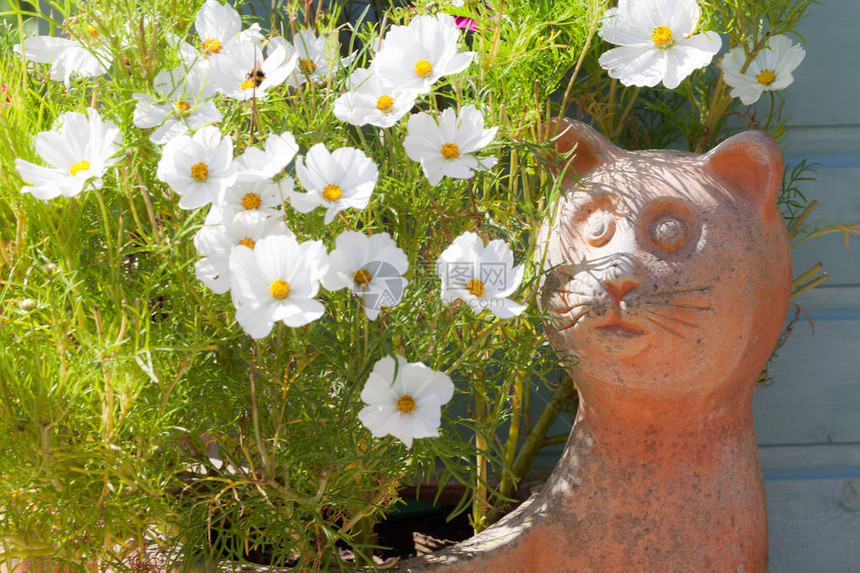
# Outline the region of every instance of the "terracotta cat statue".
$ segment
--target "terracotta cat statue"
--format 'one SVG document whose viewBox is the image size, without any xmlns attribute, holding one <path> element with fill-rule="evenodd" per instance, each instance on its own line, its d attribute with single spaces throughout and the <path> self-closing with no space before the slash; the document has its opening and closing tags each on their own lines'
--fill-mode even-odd
<svg viewBox="0 0 860 573">
<path fill-rule="evenodd" d="M 624 151 L 583 123 L 564 120 L 555 125 L 557 151 L 575 153 L 565 173 L 564 198 L 553 220 L 545 225 L 546 273 L 540 303 L 548 319 L 546 334 L 562 359 L 568 363 L 579 394 L 579 410 L 562 458 L 544 488 L 501 521 L 471 539 L 433 555 L 400 563 L 393 571 L 466 573 L 761 573 L 767 570 L 768 541 L 765 499 L 751 412 L 754 383 L 778 340 L 789 305 L 791 266 L 787 230 L 775 203 L 784 171 L 781 148 L 762 131 L 737 134 L 704 155 L 670 151 Z"/>
</svg>

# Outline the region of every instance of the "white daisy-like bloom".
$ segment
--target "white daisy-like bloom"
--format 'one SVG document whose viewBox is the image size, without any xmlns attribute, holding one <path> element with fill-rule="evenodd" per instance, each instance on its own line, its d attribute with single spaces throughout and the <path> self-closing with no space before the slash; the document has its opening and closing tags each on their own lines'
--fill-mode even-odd
<svg viewBox="0 0 860 573">
<path fill-rule="evenodd" d="M 230 137 L 224 137 L 216 126 L 204 126 L 192 136 L 182 135 L 169 140 L 162 150 L 162 157 L 157 166 L 156 177 L 170 186 L 173 191 L 180 195 L 179 207 L 183 209 L 195 209 L 216 201 L 220 194 L 236 181 L 236 172 L 232 156 L 233 145 Z"/>
<path fill-rule="evenodd" d="M 692 72 L 709 64 L 722 45 L 720 35 L 714 32 L 695 33 L 701 10 L 696 0 L 619 0 L 618 7 L 606 11 L 599 34 L 605 41 L 619 46 L 602 54 L 599 59 L 600 66 L 607 70 L 610 77 L 618 79 L 623 85 L 652 87 L 662 82 L 666 88 L 674 89 Z"/>
<path fill-rule="evenodd" d="M 268 57 L 264 57 L 262 47 L 250 42 L 243 42 L 233 46 L 231 50 L 225 54 L 210 60 L 210 75 L 217 91 L 232 99 L 243 101 L 255 98 L 261 100 L 265 98 L 267 90 L 283 83 L 296 67 L 297 55 L 288 57 L 282 45 L 272 48 L 271 43 L 268 49 Z"/>
<path fill-rule="evenodd" d="M 347 288 L 362 299 L 366 315 L 369 320 L 375 320 L 383 307 L 395 306 L 401 302 L 403 293 L 408 282 L 403 277 L 409 266 L 407 255 L 394 242 L 388 233 L 375 234 L 369 237 L 357 231 L 344 231 L 335 239 L 335 248 L 329 255 L 329 270 L 322 280 L 322 286 L 331 291 Z"/>
<path fill-rule="evenodd" d="M 199 39 L 199 54 L 206 58 L 215 55 L 223 55 L 228 53 L 238 44 L 242 42 L 261 43 L 263 39 L 259 24 L 254 24 L 246 30 L 242 30 L 242 24 L 240 15 L 231 5 L 222 4 L 216 0 L 207 0 L 199 11 L 195 19 L 194 27 Z"/>
<path fill-rule="evenodd" d="M 349 91 L 338 98 L 334 103 L 333 112 L 339 120 L 358 126 L 362 126 L 368 124 L 384 128 L 391 127 L 413 108 L 418 94 L 416 90 L 403 89 L 395 84 L 390 84 L 382 81 L 379 76 L 368 69 L 358 67 L 351 75 L 347 83 Z"/>
<path fill-rule="evenodd" d="M 50 79 L 57 81 L 63 81 L 66 87 L 70 87 L 72 74 L 89 78 L 101 76 L 106 73 L 109 67 L 111 58 L 109 51 L 103 46 L 86 46 L 76 39 L 71 39 L 48 36 L 37 36 L 24 39 L 23 44 L 14 45 L 13 50 L 17 53 L 23 53 L 28 60 L 38 63 L 50 64 Z"/>
<path fill-rule="evenodd" d="M 366 208 L 378 178 L 378 169 L 375 163 L 360 150 L 345 146 L 329 153 L 324 144 L 318 143 L 311 148 L 304 159 L 297 157 L 295 166 L 297 179 L 307 192 L 299 192 L 293 191 L 288 194 L 293 208 L 302 213 L 307 213 L 320 206 L 326 207 L 325 224 L 329 224 L 340 211 L 350 208 L 361 209 Z"/>
<path fill-rule="evenodd" d="M 454 385 L 448 375 L 431 369 L 422 363 L 409 363 L 402 355 L 393 357 L 384 357 L 375 364 L 361 393 L 361 398 L 367 406 L 360 411 L 358 416 L 363 425 L 368 428 L 375 437 L 382 437 L 389 434 L 403 442 L 410 449 L 414 439 L 439 436 L 438 431 L 441 421 L 441 407 L 450 401 L 454 392 Z"/>
<path fill-rule="evenodd" d="M 282 218 L 283 213 L 280 209 L 284 198 L 293 188 L 293 179 L 285 178 L 277 182 L 269 180 L 258 180 L 238 181 L 225 189 L 213 204 L 206 218 L 206 224 L 220 224 L 231 221 L 238 215 L 254 213 L 267 218 Z"/>
<path fill-rule="evenodd" d="M 764 48 L 759 51 L 744 72 L 740 72 L 746 61 L 746 54 L 744 48 L 740 46 L 731 49 L 724 57 L 720 65 L 725 83 L 733 88 L 730 95 L 740 98 L 743 104 L 750 105 L 756 102 L 764 91 L 777 91 L 785 88 L 793 82 L 792 72 L 801 63 L 805 56 L 805 51 L 799 44 L 795 44 L 785 35 L 776 35 L 769 38 Z"/>
<path fill-rule="evenodd" d="M 270 134 L 267 139 L 264 148 L 251 147 L 245 150 L 236 160 L 239 181 L 249 181 L 272 180 L 281 173 L 294 158 L 299 148 L 293 135 L 289 131 L 281 134 Z"/>
<path fill-rule="evenodd" d="M 283 235 L 274 235 L 259 240 L 253 249 L 243 246 L 235 248 L 230 257 L 231 291 L 236 309 L 236 319 L 245 332 L 256 339 L 263 338 L 271 332 L 275 322 L 280 321 L 291 327 L 299 327 L 318 319 L 324 314 L 325 306 L 313 298 L 318 294 L 320 280 L 328 270 L 327 254 L 322 241 L 309 241 L 299 244 L 294 237 Z"/>
<path fill-rule="evenodd" d="M 372 71 L 380 76 L 384 82 L 406 89 L 415 90 L 420 94 L 428 93 L 436 81 L 442 77 L 460 72 L 466 69 L 474 58 L 475 52 L 457 52 L 460 32 L 453 17 L 447 14 L 441 13 L 432 16 L 418 16 L 411 21 L 408 26 L 394 26 L 387 33 L 371 65 Z"/>
<path fill-rule="evenodd" d="M 223 116 L 211 100 L 215 93 L 214 87 L 203 78 L 201 70 L 194 68 L 187 71 L 183 65 L 172 70 L 159 72 L 156 77 L 153 87 L 159 98 L 155 99 L 146 94 L 135 93 L 134 97 L 137 101 L 133 117 L 134 126 L 144 129 L 158 127 L 149 137 L 152 142 L 159 145 L 164 144 L 172 138 L 200 128 L 206 124 L 219 122 Z"/>
<path fill-rule="evenodd" d="M 191 43 L 183 37 L 168 30 L 164 30 L 164 36 L 167 44 L 177 53 L 180 63 L 188 69 L 194 69 L 204 79 L 209 82 L 209 56 L 212 54 L 203 54 Z"/>
<path fill-rule="evenodd" d="M 408 133 L 403 143 L 407 156 L 411 159 L 419 162 L 431 186 L 437 185 L 444 176 L 461 179 L 470 178 L 475 172 L 492 168 L 497 162 L 496 157 L 479 157 L 475 154 L 489 144 L 494 138 L 498 127 L 484 129 L 484 119 L 480 111 L 471 104 L 463 107 L 459 115 L 451 108 L 444 109 L 438 121 L 431 115 L 424 112 L 412 115 L 408 122 Z"/>
<path fill-rule="evenodd" d="M 97 189 L 102 188 L 102 178 L 107 168 L 119 161 L 118 153 L 121 149 L 122 139 L 120 130 L 111 120 L 103 120 L 97 110 L 88 109 L 86 114 L 75 112 L 65 112 L 58 117 L 51 131 L 39 133 L 35 139 L 35 151 L 49 166 L 40 165 L 18 158 L 14 162 L 21 177 L 27 184 L 22 189 L 22 193 L 30 193 L 38 199 L 46 200 L 59 196 L 73 197 L 79 194 L 88 184 Z"/>
<path fill-rule="evenodd" d="M 520 315 L 527 307 L 512 301 L 508 298 L 518 289 L 522 281 L 524 269 L 523 265 L 513 266 L 513 256 L 510 248 L 502 240 L 492 240 L 485 246 L 483 240 L 474 232 L 466 232 L 455 239 L 452 244 L 441 253 L 436 263 L 436 272 L 441 281 L 441 299 L 449 305 L 458 299 L 464 303 L 476 314 L 480 314 L 484 309 L 488 309 L 499 318 L 506 319 Z"/>
<path fill-rule="evenodd" d="M 324 80 L 342 66 L 348 64 L 351 59 L 350 57 L 341 59 L 339 55 L 339 47 L 335 33 L 325 33 L 317 37 L 312 30 L 307 30 L 298 31 L 291 42 L 281 37 L 276 37 L 270 40 L 270 45 L 284 48 L 288 58 L 297 57 L 297 65 L 288 78 L 287 83 L 292 87 L 297 87 L 308 81 Z"/>
<path fill-rule="evenodd" d="M 221 294 L 230 290 L 231 280 L 229 262 L 232 251 L 239 246 L 244 246 L 253 250 L 257 242 L 266 237 L 278 235 L 294 236 L 282 219 L 269 218 L 259 213 L 248 213 L 235 217 L 227 224 L 205 225 L 194 235 L 193 243 L 202 257 L 195 265 L 195 276 L 216 294 Z"/>
</svg>

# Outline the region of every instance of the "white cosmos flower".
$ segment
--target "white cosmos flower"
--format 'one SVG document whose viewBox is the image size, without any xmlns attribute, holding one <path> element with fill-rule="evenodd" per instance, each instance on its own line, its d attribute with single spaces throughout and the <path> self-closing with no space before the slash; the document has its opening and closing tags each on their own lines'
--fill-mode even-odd
<svg viewBox="0 0 860 573">
<path fill-rule="evenodd" d="M 625 85 L 653 87 L 662 81 L 665 88 L 674 89 L 692 72 L 709 64 L 721 47 L 720 35 L 712 31 L 694 34 L 700 15 L 700 10 L 697 0 L 619 0 L 618 7 L 606 11 L 599 34 L 605 41 L 620 46 L 609 50 L 600 56 L 600 65 L 607 70 L 610 77 L 618 79 Z"/>
<path fill-rule="evenodd" d="M 195 264 L 195 276 L 218 295 L 230 290 L 231 282 L 229 263 L 231 252 L 240 245 L 253 249 L 258 241 L 269 236 L 279 235 L 294 236 L 281 219 L 270 218 L 258 213 L 248 213 L 235 217 L 226 224 L 205 225 L 194 235 L 194 245 L 203 258 Z"/>
<path fill-rule="evenodd" d="M 742 45 L 729 50 L 722 60 L 721 66 L 725 83 L 732 87 L 731 96 L 740 98 L 743 104 L 750 105 L 756 102 L 764 91 L 774 91 L 784 89 L 793 82 L 792 72 L 801 63 L 805 56 L 805 51 L 799 44 L 795 44 L 785 35 L 775 35 L 768 39 L 765 47 L 758 52 L 750 63 L 745 72 L 740 72 L 746 61 L 746 54 Z"/>
<path fill-rule="evenodd" d="M 172 70 L 159 72 L 156 76 L 153 87 L 158 96 L 157 101 L 147 94 L 135 93 L 134 97 L 137 101 L 133 117 L 134 126 L 144 129 L 158 127 L 149 137 L 152 142 L 160 145 L 177 136 L 185 134 L 188 130 L 195 130 L 207 124 L 220 122 L 222 115 L 210 98 L 215 94 L 214 87 L 203 78 L 202 72 L 195 68 L 187 72 L 183 65 Z"/>
<path fill-rule="evenodd" d="M 111 57 L 106 47 L 102 46 L 86 46 L 76 39 L 59 38 L 50 36 L 36 36 L 25 39 L 22 44 L 14 45 L 13 50 L 18 53 L 23 53 L 28 60 L 39 63 L 46 63 L 51 65 L 50 78 L 56 81 L 64 81 L 66 88 L 70 86 L 72 73 L 85 77 L 97 77 L 103 75 L 107 71 Z"/>
<path fill-rule="evenodd" d="M 351 59 L 350 57 L 341 59 L 339 55 L 339 47 L 335 33 L 322 34 L 318 37 L 310 30 L 301 30 L 293 38 L 292 43 L 281 37 L 276 37 L 270 40 L 270 45 L 279 46 L 284 48 L 288 58 L 297 57 L 297 65 L 288 78 L 288 86 L 297 87 L 310 80 L 323 80 L 340 67 L 347 64 Z"/>
<path fill-rule="evenodd" d="M 35 151 L 49 166 L 38 165 L 19 158 L 14 162 L 22 179 L 29 184 L 22 188 L 22 192 L 28 192 L 40 199 L 47 200 L 61 195 L 71 197 L 79 194 L 89 181 L 96 190 L 102 186 L 102 178 L 107 168 L 117 162 L 122 140 L 119 128 L 111 120 L 103 120 L 96 110 L 88 109 L 86 114 L 75 112 L 65 112 L 58 117 L 52 130 L 39 133 L 35 139 Z"/>
<path fill-rule="evenodd" d="M 195 19 L 194 27 L 200 42 L 199 53 L 204 57 L 227 54 L 240 42 L 249 42 L 260 44 L 263 38 L 259 24 L 254 24 L 246 30 L 242 31 L 242 24 L 240 15 L 231 5 L 222 4 L 216 0 L 207 0 L 199 11 Z"/>
<path fill-rule="evenodd" d="M 232 221 L 237 215 L 252 213 L 268 218 L 280 218 L 284 215 L 280 209 L 284 198 L 293 188 L 293 178 L 285 178 L 277 182 L 269 180 L 258 180 L 238 181 L 225 189 L 213 204 L 206 218 L 206 224 L 218 224 Z"/>
<path fill-rule="evenodd" d="M 289 131 L 281 134 L 270 134 L 267 139 L 264 148 L 251 147 L 245 150 L 242 155 L 236 158 L 239 181 L 247 181 L 272 180 L 293 160 L 299 148 L 293 135 Z"/>
<path fill-rule="evenodd" d="M 419 16 L 413 19 L 408 26 L 394 26 L 387 33 L 371 65 L 372 71 L 380 75 L 386 83 L 398 86 L 403 89 L 413 89 L 422 94 L 428 93 L 439 78 L 465 70 L 473 60 L 475 52 L 457 53 L 460 34 L 453 17 L 447 14 L 440 13 L 434 16 Z"/>
<path fill-rule="evenodd" d="M 233 46 L 229 52 L 210 61 L 210 74 L 217 91 L 232 99 L 243 101 L 255 98 L 261 100 L 265 98 L 267 90 L 284 82 L 296 67 L 297 55 L 288 58 L 285 50 L 281 45 L 273 48 L 270 43 L 268 57 L 264 58 L 262 48 L 252 42 L 242 42 Z"/>
<path fill-rule="evenodd" d="M 391 127 L 413 108 L 418 92 L 415 90 L 403 89 L 396 85 L 383 82 L 378 75 L 365 68 L 357 68 L 351 75 L 347 83 L 349 91 L 335 101 L 333 111 L 335 116 L 342 121 L 358 126 L 369 124 L 384 128 Z"/>
<path fill-rule="evenodd" d="M 332 291 L 347 288 L 362 299 L 366 315 L 369 320 L 375 320 L 383 306 L 393 306 L 400 303 L 405 287 L 408 283 L 403 277 L 409 266 L 407 255 L 394 242 L 388 233 L 375 234 L 369 237 L 355 231 L 344 231 L 335 239 L 335 248 L 329 255 L 330 268 L 321 281 L 325 288 Z"/>
<path fill-rule="evenodd" d="M 431 369 L 422 363 L 408 363 L 404 357 L 397 355 L 393 357 L 384 357 L 375 364 L 361 393 L 361 398 L 367 406 L 360 411 L 358 416 L 363 425 L 368 428 L 375 437 L 382 437 L 389 434 L 403 442 L 407 448 L 411 448 L 413 439 L 438 436 L 438 431 L 441 421 L 441 407 L 453 398 L 454 386 L 448 375 Z"/>
<path fill-rule="evenodd" d="M 235 248 L 230 257 L 229 267 L 231 275 L 233 301 L 237 309 L 236 318 L 246 333 L 257 339 L 267 336 L 271 331 L 275 322 L 280 321 L 291 327 L 301 326 L 320 318 L 326 310 L 321 303 L 313 298 L 318 293 L 320 280 L 328 270 L 327 254 L 321 241 L 308 241 L 300 244 L 291 236 L 275 235 L 258 240 L 253 250 L 244 246 Z"/>
<path fill-rule="evenodd" d="M 289 195 L 293 207 L 299 212 L 307 213 L 319 206 L 326 207 L 325 224 L 329 224 L 340 211 L 350 208 L 362 209 L 366 208 L 378 178 L 378 169 L 375 163 L 360 150 L 349 147 L 340 148 L 329 154 L 324 144 L 320 143 L 313 146 L 308 152 L 304 160 L 300 156 L 296 161 L 296 177 L 307 192 L 303 193 L 292 191 Z"/>
<path fill-rule="evenodd" d="M 507 298 L 517 290 L 522 282 L 524 269 L 522 264 L 513 268 L 513 256 L 509 247 L 502 240 L 492 240 L 485 246 L 483 240 L 474 232 L 466 232 L 456 238 L 450 246 L 441 253 L 436 263 L 436 271 L 442 284 L 441 299 L 449 304 L 458 299 L 462 300 L 477 315 L 487 308 L 500 318 L 507 319 L 521 314 L 527 307 L 514 302 Z"/>
<path fill-rule="evenodd" d="M 184 135 L 172 138 L 162 149 L 162 157 L 157 167 L 156 177 L 170 186 L 172 190 L 180 195 L 179 207 L 183 209 L 195 209 L 215 201 L 224 190 L 235 182 L 236 174 L 232 156 L 232 140 L 228 137 L 222 137 L 220 130 L 214 126 L 204 126 L 192 136 Z"/>
<path fill-rule="evenodd" d="M 493 167 L 498 160 L 494 157 L 477 157 L 475 154 L 491 142 L 497 131 L 497 127 L 484 129 L 484 120 L 481 112 L 471 105 L 462 108 L 459 117 L 451 107 L 443 111 L 438 121 L 431 115 L 424 112 L 412 115 L 408 122 L 408 133 L 403 143 L 407 156 L 411 159 L 419 162 L 431 186 L 435 186 L 446 176 L 462 179 L 471 177 L 475 171 L 487 170 Z"/>
</svg>

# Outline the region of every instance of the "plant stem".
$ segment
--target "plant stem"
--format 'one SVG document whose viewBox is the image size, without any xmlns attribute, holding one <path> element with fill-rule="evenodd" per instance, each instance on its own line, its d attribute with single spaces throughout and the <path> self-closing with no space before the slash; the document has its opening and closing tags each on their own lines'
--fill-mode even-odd
<svg viewBox="0 0 860 573">
<path fill-rule="evenodd" d="M 577 76 L 585 57 L 589 50 L 590 45 L 595 33 L 597 32 L 597 24 L 604 11 L 605 0 L 600 0 L 598 9 L 595 12 L 594 17 L 589 26 L 589 31 L 586 40 L 569 81 L 567 85 L 563 96 L 560 105 L 559 117 L 565 117 L 570 95 Z"/>
<path fill-rule="evenodd" d="M 574 386 L 570 378 L 566 377 L 556 390 L 544 409 L 532 430 L 528 434 L 512 465 L 512 473 L 513 479 L 506 483 L 504 488 L 500 488 L 499 494 L 506 497 L 511 497 L 519 483 L 529 470 L 534 459 L 542 446 L 547 433 L 557 418 L 565 403 L 574 393 Z"/>
</svg>

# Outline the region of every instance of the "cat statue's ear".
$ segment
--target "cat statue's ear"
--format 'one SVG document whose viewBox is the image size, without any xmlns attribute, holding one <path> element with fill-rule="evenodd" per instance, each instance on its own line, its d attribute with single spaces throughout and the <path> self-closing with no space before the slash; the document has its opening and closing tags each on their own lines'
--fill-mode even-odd
<svg viewBox="0 0 860 573">
<path fill-rule="evenodd" d="M 784 162 L 782 150 L 771 136 L 761 131 L 748 131 L 731 137 L 700 158 L 715 176 L 727 183 L 736 190 L 753 206 L 759 208 L 765 217 L 778 216 L 777 199 L 782 183 Z"/>
<path fill-rule="evenodd" d="M 562 168 L 565 172 L 565 178 L 572 179 L 580 178 L 601 165 L 614 161 L 622 155 L 623 151 L 615 146 L 606 138 L 595 129 L 582 122 L 565 118 L 557 118 L 548 124 L 548 134 L 553 142 L 553 147 L 560 158 L 560 163 L 551 164 L 551 169 L 556 172 Z M 573 156 L 566 158 L 573 149 Z"/>
</svg>

